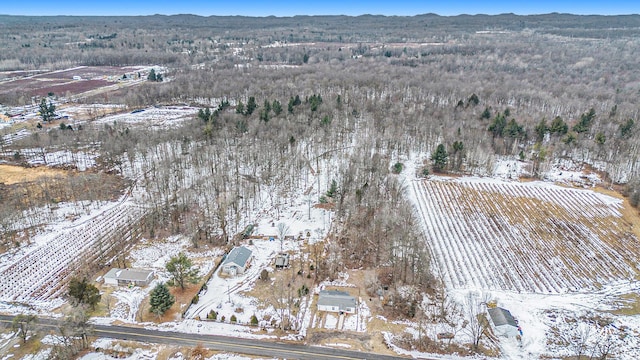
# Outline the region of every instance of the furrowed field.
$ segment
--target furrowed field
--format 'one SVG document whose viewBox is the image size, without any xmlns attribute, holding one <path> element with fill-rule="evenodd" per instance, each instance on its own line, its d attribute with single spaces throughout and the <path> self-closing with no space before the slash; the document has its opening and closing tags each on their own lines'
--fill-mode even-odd
<svg viewBox="0 0 640 360">
<path fill-rule="evenodd" d="M 521 292 L 558 293 L 595 290 L 614 282 L 635 279 L 638 275 L 637 259 L 640 252 L 640 242 L 632 231 L 632 225 L 621 214 L 622 201 L 593 191 L 573 189 L 536 183 L 510 183 L 493 180 L 465 179 L 434 179 L 413 182 L 412 189 L 425 232 L 426 239 L 440 270 L 443 281 L 451 288 L 476 288 L 486 290 L 508 290 Z"/>
</svg>

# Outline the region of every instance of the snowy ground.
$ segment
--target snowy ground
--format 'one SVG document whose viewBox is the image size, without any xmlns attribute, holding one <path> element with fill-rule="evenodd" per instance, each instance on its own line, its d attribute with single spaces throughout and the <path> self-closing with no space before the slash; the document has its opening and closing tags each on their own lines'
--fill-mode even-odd
<svg viewBox="0 0 640 360">
<path fill-rule="evenodd" d="M 29 245 L 22 247 L 15 252 L 4 254 L 0 274 L 0 301 L 20 301 L 27 302 L 31 305 L 52 309 L 60 304 L 60 295 L 64 292 L 61 286 L 68 275 L 68 269 L 80 258 L 95 262 L 97 254 L 96 246 L 100 246 L 102 239 L 126 224 L 130 220 L 141 216 L 142 210 L 131 202 L 129 197 L 125 195 L 117 202 L 110 202 L 96 211 L 88 210 L 86 214 L 82 214 L 77 221 L 63 221 L 57 224 L 52 224 L 48 232 L 34 237 Z"/>
<path fill-rule="evenodd" d="M 191 307 L 186 314 L 186 318 L 195 318 L 206 319 L 208 313 L 212 310 L 218 312 L 218 321 L 223 315 L 228 322 L 232 314 L 236 316 L 239 324 L 248 324 L 252 316 L 256 315 L 258 319 L 278 317 L 274 307 L 270 305 L 266 307 L 255 299 L 240 294 L 251 289 L 263 269 L 273 270 L 273 264 L 276 256 L 280 251 L 294 253 L 294 259 L 300 249 L 301 241 L 307 241 L 311 243 L 321 240 L 327 232 L 330 221 L 330 213 L 325 210 L 311 207 L 302 197 L 297 203 L 286 209 L 276 212 L 272 209 L 265 209 L 256 213 L 252 220 L 256 226 L 251 243 L 244 245 L 254 253 L 251 266 L 244 274 L 234 277 L 223 277 L 219 276 L 220 269 L 213 275 L 207 285 L 207 289 L 204 293 L 200 294 L 199 303 Z M 278 237 L 278 224 L 284 224 L 286 228 L 286 239 L 281 243 Z"/>
<path fill-rule="evenodd" d="M 597 357 L 607 345 L 611 346 L 610 355 L 620 359 L 640 359 L 640 315 L 622 315 L 615 310 L 632 306 L 634 300 L 625 300 L 628 294 L 640 294 L 640 282 L 629 278 L 602 284 L 601 288 L 588 291 L 575 292 L 564 290 L 559 294 L 545 294 L 527 291 L 511 291 L 498 288 L 488 289 L 474 281 L 472 286 L 460 286 L 449 282 L 447 292 L 458 304 L 463 304 L 469 295 L 493 300 L 501 307 L 508 309 L 518 321 L 523 333 L 522 340 L 500 338 L 501 359 L 534 359 L 538 358 L 575 356 L 578 350 L 576 343 L 584 342 L 584 355 Z M 591 187 L 601 182 L 597 175 L 582 173 L 580 168 L 569 162 L 557 162 L 543 175 L 548 181 L 581 187 Z M 497 162 L 494 170 L 500 179 L 515 181 L 523 174 L 523 166 L 518 160 L 507 160 Z M 406 161 L 407 168 L 403 174 L 405 183 L 409 184 L 414 181 L 415 168 L 421 167 L 421 160 Z M 397 352 L 419 357 L 427 355 L 398 349 Z M 485 178 L 480 181 L 497 183 L 502 180 Z M 615 199 L 607 206 L 620 207 L 619 201 Z M 409 326 L 408 331 L 416 331 L 417 323 Z M 487 274 L 473 273 L 474 278 L 481 278 Z M 392 334 L 387 334 L 388 341 L 392 341 Z"/>
<path fill-rule="evenodd" d="M 151 344 L 131 343 L 124 345 L 119 341 L 104 338 L 96 340 L 90 347 L 101 350 L 86 354 L 79 358 L 81 360 L 148 360 L 158 358 L 159 352 L 163 346 Z M 254 357 L 246 357 L 233 354 L 223 353 L 207 357 L 202 360 L 261 360 Z M 166 360 L 183 360 L 192 358 L 188 355 L 176 350 Z M 119 357 L 115 357 L 107 354 L 117 354 Z"/>
<path fill-rule="evenodd" d="M 174 127 L 180 124 L 184 120 L 193 118 L 197 112 L 198 108 L 183 106 L 168 106 L 166 107 L 155 107 L 137 110 L 132 112 L 114 115 L 110 115 L 96 120 L 96 123 L 113 125 L 113 123 L 131 125 L 141 125 L 158 128 L 165 129 Z"/>
<path fill-rule="evenodd" d="M 48 151 L 43 148 L 28 148 L 26 149 L 20 149 L 18 152 L 21 158 L 29 164 L 37 166 L 39 165 L 52 166 L 64 166 L 68 165 L 76 167 L 80 171 L 85 171 L 90 168 L 95 166 L 96 162 L 97 154 L 89 150 L 72 152 L 67 150 L 53 151 Z M 0 153 L 1 156 L 12 157 L 16 152 L 14 151 L 5 151 L 4 153 Z"/>
<path fill-rule="evenodd" d="M 245 274 L 234 277 L 221 277 L 217 271 L 207 284 L 207 289 L 200 294 L 198 303 L 191 306 L 185 315 L 185 321 L 143 325 L 150 328 L 208 334 L 231 335 L 241 337 L 270 338 L 274 336 L 256 327 L 246 326 L 254 313 L 259 319 L 278 317 L 273 305 L 265 305 L 264 301 L 242 295 L 252 288 L 262 269 L 273 271 L 274 256 L 281 251 L 290 252 L 296 258 L 302 242 L 314 243 L 323 239 L 330 227 L 332 212 L 310 206 L 307 195 L 291 196 L 290 204 L 279 204 L 279 209 L 270 206 L 268 200 L 264 200 L 264 205 L 249 215 L 248 221 L 255 225 L 251 240 L 247 240 L 245 246 L 252 250 L 254 258 L 250 267 Z M 130 253 L 132 267 L 156 270 L 156 278 L 152 284 L 145 288 L 119 288 L 112 293 L 114 299 L 109 317 L 93 319 L 97 323 L 110 323 L 116 320 L 127 322 L 136 322 L 136 312 L 144 298 L 156 283 L 170 279 L 164 268 L 167 261 L 181 251 L 191 258 L 195 259 L 201 275 L 207 274 L 213 267 L 215 258 L 223 255 L 220 250 L 192 252 L 188 250 L 191 245 L 186 237 L 173 237 L 160 241 L 142 240 Z M 297 320 L 303 324 L 299 334 L 304 335 L 310 322 L 311 311 L 305 311 L 305 318 Z M 278 224 L 284 224 L 286 228 L 286 240 L 281 243 L 278 237 Z M 356 329 L 356 320 L 354 316 L 345 321 L 344 330 Z M 218 313 L 218 321 L 206 321 L 207 315 L 212 309 Z M 359 331 L 366 329 L 366 325 L 360 320 Z M 237 319 L 236 325 L 229 322 L 233 314 Z M 361 314 L 367 314 L 366 305 Z M 312 193 L 311 198 L 317 198 L 317 194 Z M 219 320 L 225 316 L 225 323 Z M 311 303 L 301 305 L 311 307 Z"/>
</svg>

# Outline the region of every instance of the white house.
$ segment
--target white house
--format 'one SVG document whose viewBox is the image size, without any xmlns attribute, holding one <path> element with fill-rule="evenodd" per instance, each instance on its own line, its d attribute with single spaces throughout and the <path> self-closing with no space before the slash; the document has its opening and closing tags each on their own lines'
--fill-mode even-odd
<svg viewBox="0 0 640 360">
<path fill-rule="evenodd" d="M 496 334 L 507 337 L 515 337 L 519 335 L 519 328 L 518 324 L 512 315 L 508 310 L 498 307 L 493 308 L 489 308 L 488 311 L 494 325 Z"/>
<path fill-rule="evenodd" d="M 245 247 L 241 246 L 233 249 L 229 253 L 222 264 L 222 273 L 232 276 L 235 276 L 239 274 L 244 274 L 245 270 L 249 267 L 252 257 L 252 251 Z"/>
<path fill-rule="evenodd" d="M 355 313 L 356 306 L 356 302 L 355 298 L 350 295 L 346 292 L 335 290 L 322 290 L 319 294 L 318 305 L 318 311 L 322 311 L 344 313 L 350 314 Z"/>
<path fill-rule="evenodd" d="M 154 272 L 150 270 L 134 269 L 125 269 L 113 268 L 104 275 L 104 283 L 108 285 L 121 286 L 127 286 L 131 284 L 138 286 L 147 286 L 153 280 Z"/>
</svg>

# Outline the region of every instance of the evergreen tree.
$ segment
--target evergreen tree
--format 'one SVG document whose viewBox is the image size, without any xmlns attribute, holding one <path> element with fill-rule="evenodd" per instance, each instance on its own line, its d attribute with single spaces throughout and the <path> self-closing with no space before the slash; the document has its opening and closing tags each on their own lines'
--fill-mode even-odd
<svg viewBox="0 0 640 360">
<path fill-rule="evenodd" d="M 199 280 L 198 273 L 198 269 L 194 268 L 190 259 L 183 253 L 179 253 L 176 257 L 171 257 L 169 261 L 166 265 L 166 269 L 170 274 L 173 280 L 175 286 L 180 286 L 183 291 L 187 283 L 195 283 Z"/>
<path fill-rule="evenodd" d="M 464 146 L 462 142 L 463 141 L 456 141 L 453 143 L 453 147 L 454 153 L 462 152 L 461 151 L 463 150 Z"/>
<path fill-rule="evenodd" d="M 42 99 L 39 105 L 40 115 L 43 121 L 44 122 L 48 122 L 52 120 L 56 117 L 56 112 L 55 114 L 56 107 L 50 100 L 48 104 L 45 98 L 42 98 Z"/>
<path fill-rule="evenodd" d="M 592 124 L 593 120 L 595 117 L 595 111 L 592 107 L 588 113 L 586 113 L 582 114 L 578 123 L 573 127 L 573 131 L 577 133 L 583 133 L 589 131 Z"/>
<path fill-rule="evenodd" d="M 440 171 L 444 169 L 446 167 L 448 159 L 448 153 L 444 145 L 443 144 L 439 144 L 436 149 L 436 150 L 432 155 L 433 166 L 436 171 Z"/>
<path fill-rule="evenodd" d="M 237 105 L 236 106 L 236 113 L 240 114 L 244 114 L 245 112 L 245 107 L 242 101 L 240 100 L 239 100 Z"/>
<path fill-rule="evenodd" d="M 260 112 L 260 113 L 259 117 L 261 121 L 268 122 L 269 120 L 269 113 L 266 109 L 262 109 Z"/>
<path fill-rule="evenodd" d="M 549 128 L 547 124 L 545 119 L 543 119 L 535 126 L 534 130 L 536 134 L 536 141 L 541 143 L 544 139 L 545 134 L 549 131 Z"/>
<path fill-rule="evenodd" d="M 489 119 L 491 117 L 491 113 L 489 107 L 486 107 L 482 113 L 481 115 L 481 119 Z"/>
<path fill-rule="evenodd" d="M 313 112 L 317 111 L 318 108 L 321 103 L 322 105 L 322 99 L 320 95 L 313 94 L 309 99 L 309 102 L 311 107 L 311 111 Z"/>
<path fill-rule="evenodd" d="M 221 102 L 218 106 L 217 110 L 220 111 L 222 111 L 229 107 L 230 105 L 229 101 L 226 98 L 221 101 Z"/>
<path fill-rule="evenodd" d="M 568 131 L 568 126 L 560 116 L 557 116 L 552 122 L 550 128 L 550 133 L 555 134 L 561 135 L 565 135 Z"/>
<path fill-rule="evenodd" d="M 69 284 L 68 289 L 68 294 L 71 298 L 74 306 L 81 304 L 89 305 L 93 309 L 95 309 L 95 305 L 99 303 L 101 296 L 98 289 L 93 285 L 88 282 L 87 278 L 83 278 L 81 281 L 76 278 L 72 278 Z"/>
<path fill-rule="evenodd" d="M 281 103 L 278 100 L 274 100 L 272 105 L 272 109 L 275 115 L 277 116 L 283 111 Z"/>
<path fill-rule="evenodd" d="M 175 302 L 175 298 L 170 292 L 168 288 L 164 283 L 160 283 L 153 289 L 150 295 L 150 311 L 159 317 L 167 311 Z"/>
<path fill-rule="evenodd" d="M 294 111 L 294 99 L 295 98 L 291 97 L 288 103 L 288 113 L 292 114 Z"/>
<path fill-rule="evenodd" d="M 470 105 L 475 106 L 479 104 L 479 100 L 478 96 L 474 93 L 475 94 L 472 94 L 468 100 L 468 105 Z"/>
<path fill-rule="evenodd" d="M 625 123 L 620 125 L 620 136 L 624 138 L 630 135 L 632 128 L 633 130 L 634 124 L 635 124 L 633 119 L 628 119 Z"/>
<path fill-rule="evenodd" d="M 577 139 L 577 137 L 575 133 L 571 132 L 566 135 L 566 137 L 562 140 L 565 144 L 570 145 L 576 143 Z"/>
<path fill-rule="evenodd" d="M 495 117 L 492 123 L 487 130 L 491 131 L 494 137 L 498 137 L 503 135 L 503 132 L 506 125 L 507 124 L 505 115 L 498 113 Z"/>
<path fill-rule="evenodd" d="M 336 195 L 337 189 L 337 184 L 336 180 L 332 180 L 330 187 L 327 192 L 326 195 L 328 197 L 332 198 Z"/>
<path fill-rule="evenodd" d="M 156 82 L 157 81 L 157 77 L 156 73 L 154 69 L 151 69 L 147 78 L 148 81 Z"/>
<path fill-rule="evenodd" d="M 461 166 L 462 166 L 462 162 L 464 155 L 464 145 L 462 141 L 455 141 L 452 145 L 453 151 L 454 161 L 453 165 L 455 170 L 460 170 Z"/>
<path fill-rule="evenodd" d="M 256 97 L 250 96 L 246 108 L 245 115 L 250 115 L 254 112 L 257 107 L 257 106 L 255 98 Z"/>
<path fill-rule="evenodd" d="M 517 123 L 515 119 L 511 119 L 504 128 L 503 131 L 503 136 L 507 136 L 511 138 L 520 138 L 524 136 L 524 128 L 520 125 Z"/>
</svg>

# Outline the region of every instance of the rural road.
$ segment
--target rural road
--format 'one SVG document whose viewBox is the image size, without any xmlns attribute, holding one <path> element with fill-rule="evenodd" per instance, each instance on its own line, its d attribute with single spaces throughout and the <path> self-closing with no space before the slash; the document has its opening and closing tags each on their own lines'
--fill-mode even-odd
<svg viewBox="0 0 640 360">
<path fill-rule="evenodd" d="M 94 325 L 94 332 L 92 336 L 152 343 L 158 343 L 181 346 L 194 347 L 199 344 L 206 348 L 222 351 L 241 354 L 273 357 L 282 359 L 323 360 L 348 359 L 366 359 L 377 360 L 404 359 L 406 358 L 346 350 L 267 341 L 263 340 L 247 339 L 213 335 L 205 335 L 162 331 L 120 326 L 114 326 Z M 44 318 L 39 318 L 38 326 L 48 328 L 54 328 L 58 325 L 56 320 Z M 0 315 L 0 325 L 11 325 L 13 316 Z"/>
</svg>

